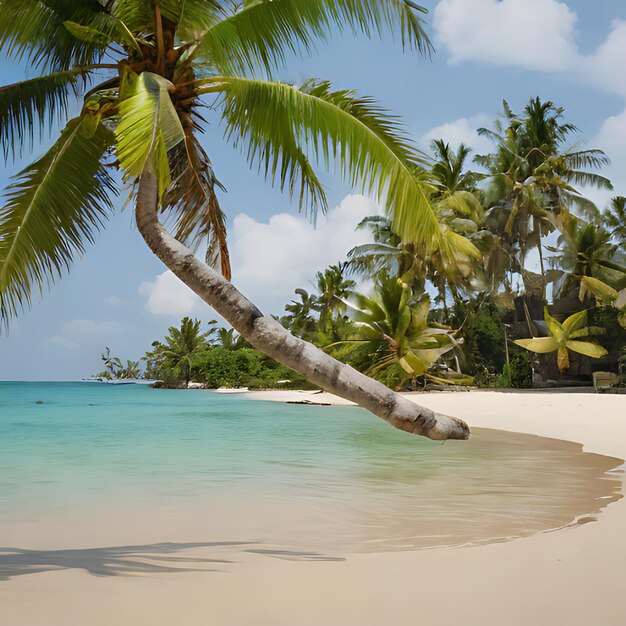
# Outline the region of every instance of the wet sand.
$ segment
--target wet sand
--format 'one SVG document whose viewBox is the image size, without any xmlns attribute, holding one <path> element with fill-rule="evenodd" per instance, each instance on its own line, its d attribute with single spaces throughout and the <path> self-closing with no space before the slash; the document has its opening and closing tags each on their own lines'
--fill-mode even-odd
<svg viewBox="0 0 626 626">
<path fill-rule="evenodd" d="M 23 567 L 23 573 L 0 583 L 0 623 L 13 625 L 136 624 L 304 625 L 453 624 L 487 625 L 598 624 L 616 626 L 626 623 L 626 608 L 621 589 L 626 556 L 626 503 L 622 500 L 607 507 L 598 515 L 580 517 L 576 526 L 501 543 L 471 547 L 351 555 L 319 554 L 296 551 L 264 550 L 256 545 L 185 545 L 183 538 L 176 544 L 159 542 L 160 533 L 137 524 L 133 534 L 126 532 L 134 520 L 115 517 L 99 520 L 111 539 L 137 538 L 136 543 L 115 548 L 89 548 L 76 541 L 71 548 L 51 544 L 48 536 L 39 538 L 42 549 L 2 554 L 6 569 Z M 430 394 L 415 399 L 437 410 L 466 418 L 472 426 L 511 431 L 581 443 L 586 451 L 621 459 L 626 458 L 626 396 L 484 393 Z M 303 399 L 297 391 L 263 395 L 268 399 Z M 9 545 L 16 546 L 19 536 L 12 535 Z M 155 527 L 169 522 L 158 518 Z M 312 395 L 312 401 L 320 402 L 320 395 Z"/>
</svg>

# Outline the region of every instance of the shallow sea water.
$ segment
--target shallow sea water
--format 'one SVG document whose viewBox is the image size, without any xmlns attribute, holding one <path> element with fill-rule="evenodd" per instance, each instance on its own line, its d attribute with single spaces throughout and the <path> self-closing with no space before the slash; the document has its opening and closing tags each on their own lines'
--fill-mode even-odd
<svg viewBox="0 0 626 626">
<path fill-rule="evenodd" d="M 352 553 L 454 546 L 507 540 L 591 520 L 603 508 L 620 497 L 622 460 L 582 452 L 580 445 L 543 438 L 478 429 L 469 442 L 436 443 L 400 432 L 360 409 L 279 404 L 202 391 L 169 391 L 133 385 L 116 386 L 87 383 L 0 383 L 0 545 L 9 548 L 65 549 L 126 543 L 207 542 L 249 545 L 278 554 L 346 555 Z"/>
</svg>

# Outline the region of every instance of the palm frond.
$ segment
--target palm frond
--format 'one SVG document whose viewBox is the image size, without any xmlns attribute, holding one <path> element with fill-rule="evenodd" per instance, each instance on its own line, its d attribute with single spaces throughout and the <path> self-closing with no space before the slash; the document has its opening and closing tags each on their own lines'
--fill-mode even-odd
<svg viewBox="0 0 626 626">
<path fill-rule="evenodd" d="M 206 263 L 218 270 L 230 281 L 231 275 L 230 257 L 228 252 L 226 221 L 216 194 L 216 188 L 222 188 L 214 173 L 208 156 L 191 130 L 187 130 L 185 134 L 184 144 L 178 145 L 175 155 L 171 156 L 173 180 L 164 197 L 163 210 L 173 222 L 172 230 L 176 239 L 194 249 L 203 241 L 207 239 Z"/>
<path fill-rule="evenodd" d="M 103 55 L 103 47 L 100 43 L 88 42 L 76 37 L 63 23 L 67 21 L 89 26 L 98 22 L 99 17 L 104 11 L 100 5 L 86 2 L 69 2 L 61 0 L 1 0 L 0 5 L 2 16 L 0 23 L 0 46 L 9 57 L 18 60 L 26 58 L 30 65 L 58 71 L 86 65 L 96 61 Z"/>
<path fill-rule="evenodd" d="M 359 97 L 352 91 L 332 91 L 328 82 L 309 81 L 299 88 L 282 83 L 226 76 L 207 80 L 204 92 L 223 93 L 227 134 L 240 137 L 254 146 L 261 146 L 279 117 L 285 118 L 285 127 L 291 124 L 298 146 L 327 167 L 335 165 L 344 179 L 374 196 L 384 205 L 394 221 L 394 230 L 403 238 L 432 246 L 437 239 L 444 247 L 437 217 L 430 203 L 431 186 L 426 180 L 422 157 L 406 135 L 400 123 L 369 98 Z M 275 175 L 281 159 L 274 159 L 270 175 Z"/>
<path fill-rule="evenodd" d="M 122 22 L 131 32 L 135 33 L 152 32 L 154 28 L 155 20 L 154 8 L 152 0 L 114 0 L 111 9 L 111 14 Z"/>
<path fill-rule="evenodd" d="M 430 53 L 431 45 L 425 32 L 422 18 L 426 10 L 409 0 L 292 0 L 259 0 L 242 3 L 240 9 L 208 30 L 202 39 L 195 55 L 210 61 L 221 73 L 240 73 L 252 69 L 261 68 L 268 72 L 283 64 L 288 54 L 309 53 L 314 50 L 316 42 L 326 40 L 333 30 L 347 30 L 364 33 L 369 36 L 388 30 L 400 36 L 403 45 L 415 48 L 422 53 Z"/>
<path fill-rule="evenodd" d="M 159 5 L 164 17 L 177 25 L 176 30 L 178 38 L 182 41 L 192 41 L 201 37 L 208 29 L 217 24 L 219 20 L 227 16 L 226 10 L 222 3 L 215 0 L 160 0 Z"/>
<path fill-rule="evenodd" d="M 303 148 L 307 141 L 294 124 L 293 113 L 290 109 L 288 99 L 275 98 L 271 115 L 258 106 L 252 105 L 253 100 L 263 97 L 262 93 L 251 93 L 252 83 L 241 83 L 235 90 L 227 91 L 223 115 L 226 126 L 226 137 L 242 150 L 251 166 L 256 166 L 272 184 L 277 183 L 282 191 L 287 191 L 291 197 L 298 197 L 300 209 L 311 209 L 314 213 L 318 208 L 325 212 L 327 206 L 325 192 Z"/>
<path fill-rule="evenodd" d="M 124 173 L 124 181 L 136 181 L 148 165 L 158 178 L 161 198 L 172 180 L 167 153 L 184 140 L 184 132 L 179 118 L 168 92 L 172 84 L 161 76 L 148 72 L 144 72 L 137 76 L 131 77 L 126 85 L 126 97 L 119 105 L 120 120 L 115 132 L 117 140 L 117 156 Z"/>
<path fill-rule="evenodd" d="M 590 186 L 602 189 L 613 190 L 613 184 L 609 179 L 601 175 L 595 173 L 583 171 L 572 171 L 567 173 L 567 180 L 577 185 L 584 186 Z"/>
<path fill-rule="evenodd" d="M 0 87 L 0 142 L 5 156 L 21 156 L 24 140 L 29 140 L 31 148 L 37 129 L 39 132 L 39 138 L 43 137 L 43 131 L 65 118 L 71 97 L 77 97 L 84 86 L 85 77 L 90 67 L 78 67 L 71 70 L 66 70 Z"/>
<path fill-rule="evenodd" d="M 598 149 L 591 149 L 582 151 L 569 152 L 564 155 L 568 166 L 572 169 L 599 169 L 610 164 L 610 160 L 602 150 Z"/>
<path fill-rule="evenodd" d="M 112 133 L 101 125 L 93 136 L 85 137 L 83 118 L 70 121 L 55 145 L 40 159 L 17 175 L 8 190 L 5 204 L 0 211 L 0 322 L 5 324 L 21 310 L 30 305 L 34 290 L 41 292 L 70 267 L 76 256 L 84 252 L 86 243 L 91 243 L 112 207 L 110 197 L 114 189 L 113 182 L 99 161 L 113 141 Z"/>
</svg>

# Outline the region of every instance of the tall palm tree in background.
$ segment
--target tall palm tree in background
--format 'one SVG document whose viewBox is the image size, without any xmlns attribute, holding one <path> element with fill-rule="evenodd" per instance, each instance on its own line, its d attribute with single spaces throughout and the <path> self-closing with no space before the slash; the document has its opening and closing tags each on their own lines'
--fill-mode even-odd
<svg viewBox="0 0 626 626">
<path fill-rule="evenodd" d="M 404 238 L 396 231 L 392 220 L 382 216 L 370 216 L 359 223 L 359 228 L 367 228 L 372 232 L 373 243 L 359 245 L 349 252 L 349 269 L 364 277 L 382 273 L 400 278 L 416 292 L 423 292 L 428 280 L 439 292 L 439 298 L 447 315 L 447 290 L 456 301 L 459 297 L 459 289 L 468 285 L 478 267 L 481 253 L 471 240 L 478 233 L 484 214 L 477 185 L 483 176 L 468 170 L 465 163 L 471 150 L 462 144 L 456 152 L 442 140 L 436 140 L 430 145 L 435 157 L 427 173 L 432 188 L 431 201 L 442 230 L 442 238 L 452 253 L 437 245 L 427 248 L 418 241 Z"/>
<path fill-rule="evenodd" d="M 147 352 L 145 358 L 150 365 L 151 370 L 158 370 L 162 367 L 176 371 L 183 379 L 187 388 L 191 378 L 191 368 L 194 357 L 208 349 L 207 339 L 213 332 L 201 333 L 201 322 L 185 317 L 181 322 L 180 328 L 170 327 L 168 333 L 163 342 L 154 342 L 152 351 Z"/>
<path fill-rule="evenodd" d="M 534 246 L 538 250 L 542 276 L 545 276 L 542 236 L 552 232 L 559 222 L 559 216 L 575 208 L 589 208 L 590 203 L 572 185 L 581 185 L 612 189 L 609 179 L 591 171 L 609 163 L 602 150 L 592 149 L 581 150 L 567 145 L 570 136 L 578 130 L 574 125 L 562 121 L 564 109 L 534 97 L 525 107 L 521 116 L 515 114 L 505 100 L 503 118 L 495 122 L 495 130 L 479 128 L 479 134 L 493 140 L 496 149 L 492 154 L 476 157 L 476 161 L 491 174 L 491 183 L 487 193 L 487 200 L 491 208 L 487 213 L 487 226 L 493 231 L 503 231 L 505 244 L 518 256 L 519 267 L 523 269 L 528 251 Z"/>
<path fill-rule="evenodd" d="M 224 328 L 218 328 L 216 331 L 217 346 L 226 350 L 233 351 L 241 349 L 246 347 L 247 343 L 244 338 L 240 335 L 232 328 L 228 329 Z"/>
<path fill-rule="evenodd" d="M 547 247 L 556 255 L 549 259 L 555 279 L 555 298 L 577 298 L 580 291 L 582 277 L 593 277 L 613 284 L 614 279 L 624 278 L 626 274 L 626 267 L 624 255 L 617 243 L 613 243 L 609 232 L 594 223 L 586 223 L 570 215 L 567 220 L 562 223 L 557 247 Z"/>
<path fill-rule="evenodd" d="M 310 294 L 305 289 L 297 288 L 294 293 L 300 297 L 300 301 L 293 300 L 284 307 L 288 314 L 283 319 L 284 325 L 295 335 L 302 338 L 310 337 L 317 332 L 317 319 L 313 318 L 314 313 L 318 311 L 318 302 L 317 298 L 314 294 Z"/>
<path fill-rule="evenodd" d="M 371 100 L 346 90 L 334 91 L 328 82 L 314 80 L 295 87 L 271 79 L 288 55 L 308 52 L 338 29 L 372 34 L 391 31 L 405 45 L 426 54 L 431 49 L 422 24 L 424 10 L 409 0 L 259 0 L 253 3 L 215 0 L 0 0 L 0 47 L 13 58 L 24 59 L 42 75 L 0 90 L 0 139 L 7 153 L 20 155 L 23 144 L 57 118 L 65 120 L 75 101 L 82 99 L 82 111 L 66 125 L 50 150 L 14 178 L 0 213 L 0 315 L 4 324 L 31 302 L 31 297 L 61 275 L 92 240 L 111 212 L 117 185 L 112 173 L 118 168 L 136 204 L 136 225 L 148 245 L 167 267 L 236 328 L 251 344 L 322 387 L 358 403 L 401 429 L 435 438 L 467 438 L 467 425 L 417 406 L 293 336 L 271 317 L 264 315 L 231 285 L 225 223 L 218 199 L 219 185 L 209 155 L 198 139 L 204 127 L 200 109 L 207 104 L 220 113 L 226 139 L 242 150 L 248 161 L 305 207 L 326 207 L 326 200 L 315 167 L 334 165 L 347 181 L 360 184 L 383 204 L 402 238 L 445 248 L 423 170 L 424 160 L 396 119 Z M 207 264 L 195 258 L 193 247 L 208 239 Z"/>
<path fill-rule="evenodd" d="M 344 276 L 345 264 L 340 263 L 331 266 L 322 272 L 317 272 L 316 277 L 317 287 L 319 294 L 317 297 L 317 305 L 320 315 L 320 324 L 324 327 L 339 315 L 345 313 L 347 307 L 346 298 L 350 295 L 352 288 L 356 285 L 355 281 L 349 279 Z"/>
<path fill-rule="evenodd" d="M 617 196 L 612 198 L 609 206 L 602 214 L 602 222 L 609 231 L 611 236 L 622 248 L 626 248 L 626 197 L 622 196 Z"/>
</svg>

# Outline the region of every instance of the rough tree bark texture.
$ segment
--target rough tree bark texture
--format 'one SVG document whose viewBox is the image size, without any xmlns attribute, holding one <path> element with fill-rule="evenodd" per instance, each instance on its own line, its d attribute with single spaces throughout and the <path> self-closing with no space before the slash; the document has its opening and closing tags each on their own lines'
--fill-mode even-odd
<svg viewBox="0 0 626 626">
<path fill-rule="evenodd" d="M 253 346 L 286 366 L 299 372 L 313 383 L 330 392 L 358 404 L 399 429 L 436 440 L 467 439 L 471 433 L 467 424 L 459 419 L 439 414 L 411 402 L 380 383 L 339 362 L 311 344 L 293 336 L 270 316 L 265 316 L 229 282 L 217 272 L 196 258 L 192 252 L 172 236 L 157 219 L 158 198 L 157 183 L 154 175 L 146 171 L 140 181 L 136 210 L 136 218 L 139 231 L 154 254 L 180 279 L 230 323 Z"/>
</svg>

